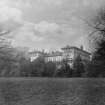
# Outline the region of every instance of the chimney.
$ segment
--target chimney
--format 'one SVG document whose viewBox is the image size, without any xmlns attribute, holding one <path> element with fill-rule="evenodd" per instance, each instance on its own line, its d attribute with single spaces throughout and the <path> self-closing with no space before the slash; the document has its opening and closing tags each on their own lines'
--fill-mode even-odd
<svg viewBox="0 0 105 105">
<path fill-rule="evenodd" d="M 81 45 L 80 48 L 81 50 L 85 50 L 83 48 L 83 45 Z"/>
</svg>

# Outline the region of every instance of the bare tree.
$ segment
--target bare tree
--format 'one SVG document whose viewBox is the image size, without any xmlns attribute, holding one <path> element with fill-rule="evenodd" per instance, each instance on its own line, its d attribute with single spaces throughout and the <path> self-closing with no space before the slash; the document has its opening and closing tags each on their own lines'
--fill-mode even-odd
<svg viewBox="0 0 105 105">
<path fill-rule="evenodd" d="M 8 73 L 12 71 L 10 71 L 12 67 L 13 67 L 15 60 L 15 56 L 14 58 L 13 54 L 15 50 L 11 45 L 12 44 L 8 41 L 9 33 L 10 35 L 11 31 L 5 31 L 1 29 L 0 32 L 0 74 L 1 76 L 5 76 L 7 72 L 7 74 L 10 74 Z"/>
<path fill-rule="evenodd" d="M 104 67 L 105 63 L 105 8 L 103 7 L 100 9 L 99 10 L 92 20 L 91 22 L 87 22 L 86 20 L 86 23 L 89 24 L 87 25 L 91 27 L 93 31 L 89 34 L 89 37 L 92 38 L 93 41 L 96 45 L 96 50 L 94 52 L 92 61 L 91 66 L 89 69 L 93 69 L 88 71 L 90 71 L 90 75 L 91 74 L 96 77 L 97 76 L 105 76 L 105 65 Z M 92 74 L 91 72 L 92 70 Z M 95 34 L 96 33 L 98 34 Z"/>
</svg>

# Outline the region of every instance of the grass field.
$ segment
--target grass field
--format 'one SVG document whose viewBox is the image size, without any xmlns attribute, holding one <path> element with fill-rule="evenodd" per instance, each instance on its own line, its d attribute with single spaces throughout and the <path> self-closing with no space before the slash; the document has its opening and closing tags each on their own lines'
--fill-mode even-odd
<svg viewBox="0 0 105 105">
<path fill-rule="evenodd" d="M 0 105 L 105 105 L 105 79 L 92 79 L 94 78 L 88 79 L 82 79 L 84 78 L 78 79 L 73 78 L 71 79 L 60 79 L 54 78 L 56 79 L 46 78 L 26 78 L 28 79 L 22 78 L 1 78 L 0 81 Z"/>
</svg>

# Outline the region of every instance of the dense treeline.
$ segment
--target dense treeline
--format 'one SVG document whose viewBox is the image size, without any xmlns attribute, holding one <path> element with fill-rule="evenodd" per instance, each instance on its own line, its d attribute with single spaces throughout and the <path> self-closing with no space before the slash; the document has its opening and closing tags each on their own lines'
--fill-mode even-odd
<svg viewBox="0 0 105 105">
<path fill-rule="evenodd" d="M 45 62 L 44 58 L 43 57 L 39 57 L 35 60 L 32 62 L 30 62 L 30 59 L 26 59 L 26 57 L 23 52 L 17 52 L 16 49 L 10 48 L 12 49 L 9 49 L 8 53 L 5 53 L 6 51 L 0 54 L 0 77 L 105 77 L 104 62 L 104 57 L 99 56 L 98 49 L 97 51 L 94 55 L 92 59 L 92 60 L 87 62 L 82 60 L 80 56 L 78 55 L 76 59 L 74 60 L 72 68 L 71 66 L 70 66 L 68 61 L 66 60 L 64 60 L 60 63 L 49 62 Z"/>
<path fill-rule="evenodd" d="M 70 66 L 67 61 L 63 61 L 60 63 L 49 62 L 45 62 L 43 57 L 40 57 L 35 60 L 32 62 L 27 61 L 23 62 L 21 62 L 20 71 L 19 69 L 20 73 L 20 76 L 27 77 L 85 77 L 86 75 L 85 65 L 84 64 L 80 56 L 78 56 L 77 59 L 75 59 L 72 69 Z"/>
<path fill-rule="evenodd" d="M 4 50 L 3 53 L 1 51 L 0 56 L 0 77 L 64 77 L 62 78 L 67 77 L 105 77 L 104 64 L 105 63 L 101 60 L 98 59 L 101 57 L 97 56 L 96 57 L 97 53 L 95 53 L 92 60 L 88 62 L 82 60 L 80 56 L 78 55 L 76 59 L 75 59 L 72 67 L 70 67 L 69 62 L 66 60 L 64 60 L 60 63 L 49 62 L 45 62 L 44 58 L 43 57 L 39 57 L 35 60 L 32 62 L 30 62 L 30 59 L 25 59 L 28 57 L 24 56 L 24 52 L 19 52 L 14 48 L 12 48 L 7 51 L 8 50 Z"/>
<path fill-rule="evenodd" d="M 7 55 L 7 57 L 5 53 L 2 53 L 6 56 L 3 56 L 3 60 L 1 57 L 0 62 L 0 76 L 3 77 L 80 77 L 84 76 L 85 72 L 85 65 L 84 65 L 82 60 L 80 56 L 77 57 L 77 60 L 76 58 L 74 62 L 74 66 L 75 67 L 71 68 L 66 60 L 64 60 L 60 63 L 49 62 L 45 62 L 44 58 L 43 57 L 39 57 L 35 60 L 33 62 L 29 62 L 31 61 L 25 57 L 23 53 L 19 52 L 17 53 L 15 49 L 9 49 L 11 50 L 10 54 L 8 51 Z"/>
</svg>

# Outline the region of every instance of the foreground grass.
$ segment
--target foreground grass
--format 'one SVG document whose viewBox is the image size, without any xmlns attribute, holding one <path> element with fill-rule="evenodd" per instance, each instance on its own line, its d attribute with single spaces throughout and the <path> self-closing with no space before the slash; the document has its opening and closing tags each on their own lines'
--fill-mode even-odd
<svg viewBox="0 0 105 105">
<path fill-rule="evenodd" d="M 84 78 L 78 79 L 71 78 L 69 79 L 62 79 L 52 78 L 54 79 L 48 78 L 1 78 L 0 81 L 0 105 L 105 105 L 105 79 L 83 79 Z"/>
</svg>

